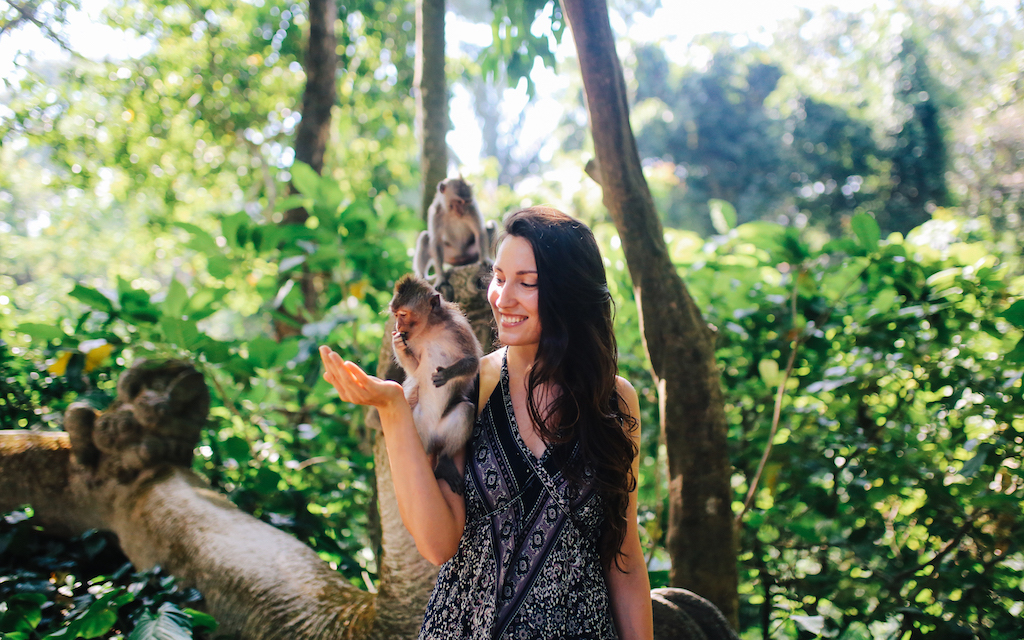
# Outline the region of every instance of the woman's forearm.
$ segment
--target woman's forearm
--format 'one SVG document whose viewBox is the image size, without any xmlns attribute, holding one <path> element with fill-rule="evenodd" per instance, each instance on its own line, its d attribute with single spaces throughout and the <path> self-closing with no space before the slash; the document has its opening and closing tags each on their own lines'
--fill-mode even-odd
<svg viewBox="0 0 1024 640">
<path fill-rule="evenodd" d="M 403 402 L 393 407 L 378 407 L 390 465 L 392 477 L 401 518 L 416 543 L 417 548 L 426 559 L 436 565 L 442 564 L 455 554 L 463 532 L 465 517 L 464 502 L 450 491 L 445 491 L 435 478 L 430 459 L 425 452 L 414 424 L 408 404 Z"/>
<path fill-rule="evenodd" d="M 411 408 L 404 396 L 401 385 L 366 374 L 358 365 L 345 361 L 328 347 L 322 346 L 319 351 L 325 367 L 324 378 L 337 390 L 340 400 L 377 408 L 381 421 L 400 515 L 406 527 L 412 535 L 420 553 L 431 562 L 439 564 L 454 555 L 461 537 L 465 518 L 465 502 L 446 487 L 442 490 L 433 474 L 431 464 L 414 425 Z"/>
</svg>

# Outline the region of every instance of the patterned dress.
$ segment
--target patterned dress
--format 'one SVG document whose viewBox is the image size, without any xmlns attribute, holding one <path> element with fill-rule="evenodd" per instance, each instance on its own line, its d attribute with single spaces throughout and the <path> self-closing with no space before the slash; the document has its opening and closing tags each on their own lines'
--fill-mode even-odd
<svg viewBox="0 0 1024 640">
<path fill-rule="evenodd" d="M 466 525 L 457 553 L 441 568 L 419 636 L 421 640 L 484 639 L 529 640 L 608 639 L 617 638 L 611 615 L 609 595 L 596 545 L 604 517 L 600 496 L 587 482 L 582 492 L 565 479 L 553 461 L 550 445 L 538 460 L 520 438 L 510 398 L 507 363 L 503 362 L 500 383 L 495 389 L 475 425 L 467 453 L 465 477 Z"/>
</svg>

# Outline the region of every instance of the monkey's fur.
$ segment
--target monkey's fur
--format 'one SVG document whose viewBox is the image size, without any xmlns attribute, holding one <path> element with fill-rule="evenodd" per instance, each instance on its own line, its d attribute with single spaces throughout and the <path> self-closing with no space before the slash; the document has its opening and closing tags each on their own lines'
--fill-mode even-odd
<svg viewBox="0 0 1024 640">
<path fill-rule="evenodd" d="M 397 282 L 390 308 L 396 323 L 392 334 L 394 358 L 405 372 L 404 393 L 412 409 L 414 424 L 428 454 L 437 456 L 434 472 L 436 477 L 447 480 L 453 491 L 461 495 L 463 491 L 463 481 L 451 457 L 469 440 L 476 415 L 476 376 L 478 372 L 482 349 L 469 323 L 456 304 L 446 301 L 426 280 L 408 273 Z"/>
<path fill-rule="evenodd" d="M 414 271 L 422 278 L 426 278 L 429 268 L 433 266 L 435 287 L 439 289 L 448 285 L 448 275 L 443 265 L 461 266 L 475 262 L 490 263 L 492 235 L 491 230 L 485 226 L 483 218 L 473 199 L 472 187 L 461 178 L 450 178 L 439 183 L 435 197 L 428 211 L 428 229 L 418 237 L 414 260 Z"/>
</svg>

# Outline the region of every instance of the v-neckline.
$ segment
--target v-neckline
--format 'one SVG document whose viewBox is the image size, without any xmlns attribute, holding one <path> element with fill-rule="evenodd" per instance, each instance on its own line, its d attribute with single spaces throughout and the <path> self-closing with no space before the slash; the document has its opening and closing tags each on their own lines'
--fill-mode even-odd
<svg viewBox="0 0 1024 640">
<path fill-rule="evenodd" d="M 508 371 L 507 356 L 507 349 L 503 355 L 500 382 L 505 403 L 508 421 L 513 437 L 523 454 L 528 456 L 531 461 L 542 467 L 549 454 L 551 447 L 548 443 L 544 443 L 545 447 L 540 456 L 535 455 L 525 442 L 520 431 L 518 423 L 515 414 L 511 396 L 510 379 Z"/>
</svg>

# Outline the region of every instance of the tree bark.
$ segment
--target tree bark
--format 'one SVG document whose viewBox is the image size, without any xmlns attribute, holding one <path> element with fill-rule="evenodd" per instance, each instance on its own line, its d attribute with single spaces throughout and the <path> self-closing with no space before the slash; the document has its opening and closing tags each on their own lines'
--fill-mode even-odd
<svg viewBox="0 0 1024 640">
<path fill-rule="evenodd" d="M 322 173 L 324 156 L 330 132 L 331 111 L 336 99 L 335 81 L 337 66 L 337 41 L 334 28 L 337 17 L 337 8 L 335 0 L 309 0 L 309 36 L 303 68 L 306 76 L 306 83 L 302 100 L 301 117 L 297 130 L 294 148 L 295 160 L 304 162 L 312 167 L 318 174 Z M 282 223 L 291 224 L 304 223 L 309 214 L 302 206 L 286 212 Z"/>
<path fill-rule="evenodd" d="M 634 287 L 644 343 L 659 387 L 661 422 L 669 457 L 670 502 L 667 546 L 672 560 L 671 583 L 701 594 L 719 607 L 734 627 L 738 626 L 737 570 L 731 507 L 730 467 L 727 448 L 727 428 L 719 372 L 715 358 L 715 331 L 707 325 L 670 259 L 659 218 L 643 174 L 635 141 L 630 125 L 626 88 L 604 1 L 562 0 L 563 10 L 573 34 L 581 67 L 604 202 L 619 232 Z"/>
<path fill-rule="evenodd" d="M 336 0 L 309 0 L 309 34 L 306 54 L 303 66 L 306 78 L 301 110 L 302 116 L 297 129 L 294 148 L 295 159 L 311 166 L 318 174 L 322 174 L 325 151 L 330 134 L 331 111 L 336 99 L 337 41 L 334 28 L 337 17 Z M 318 307 L 318 279 L 323 275 L 311 273 L 304 264 L 298 284 L 302 294 L 304 308 L 309 312 L 314 312 Z M 279 319 L 275 320 L 275 337 L 279 340 L 299 333 L 300 329 L 293 324 L 303 324 L 304 318 L 290 316 L 281 308 L 281 314 L 292 318 L 294 323 Z M 286 210 L 280 224 L 304 224 L 310 215 L 303 206 Z M 294 194 L 296 190 L 292 184 L 289 191 Z"/>
<path fill-rule="evenodd" d="M 438 183 L 446 179 L 448 159 L 446 137 L 449 122 L 447 90 L 445 72 L 445 0 L 416 0 L 416 50 L 414 80 L 416 103 L 416 126 L 421 137 L 422 217 L 426 219 L 427 211 L 434 197 Z"/>
</svg>

